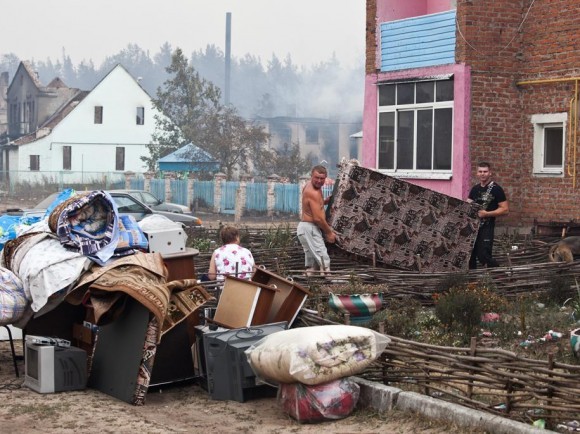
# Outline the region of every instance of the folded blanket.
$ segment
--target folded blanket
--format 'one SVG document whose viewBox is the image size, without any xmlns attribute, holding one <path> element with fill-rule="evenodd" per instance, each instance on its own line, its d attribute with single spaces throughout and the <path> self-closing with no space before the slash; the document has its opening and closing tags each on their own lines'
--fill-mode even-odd
<svg viewBox="0 0 580 434">
<path fill-rule="evenodd" d="M 363 371 L 379 356 L 390 341 L 386 336 L 362 327 L 342 325 L 327 325 L 287 330 L 267 336 L 246 350 L 246 354 L 251 367 L 257 376 L 270 381 L 282 383 L 291 383 L 298 382 L 310 385 L 320 384 L 347 376 L 355 375 Z"/>
<path fill-rule="evenodd" d="M 79 251 L 86 256 L 94 256 L 103 263 L 112 257 L 119 241 L 119 227 L 117 209 L 114 201 L 109 194 L 103 191 L 93 191 L 86 193 L 78 194 L 57 205 L 51 213 L 48 219 L 50 228 L 58 237 L 63 246 Z"/>
<path fill-rule="evenodd" d="M 144 233 L 141 229 L 133 216 L 129 215 L 119 215 L 119 241 L 115 250 L 115 254 L 128 250 L 138 249 L 146 251 L 148 248 L 148 240 Z"/>
<path fill-rule="evenodd" d="M 51 296 L 62 290 L 69 289 L 70 285 L 76 282 L 90 263 L 89 259 L 77 252 L 68 250 L 61 245 L 59 241 L 47 233 L 38 233 L 28 237 L 15 249 L 10 262 L 11 269 L 22 281 L 26 297 L 31 303 L 32 311 L 37 312 L 44 307 Z"/>
</svg>

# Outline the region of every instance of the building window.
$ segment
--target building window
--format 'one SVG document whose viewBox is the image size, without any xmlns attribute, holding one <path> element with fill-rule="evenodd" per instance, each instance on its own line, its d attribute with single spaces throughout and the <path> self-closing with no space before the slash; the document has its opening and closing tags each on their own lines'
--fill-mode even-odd
<svg viewBox="0 0 580 434">
<path fill-rule="evenodd" d="M 144 107 L 137 107 L 136 110 L 136 124 L 139 125 L 144 125 L 144 116 L 145 114 Z"/>
<path fill-rule="evenodd" d="M 556 113 L 554 114 L 542 114 L 532 115 L 531 120 L 534 131 L 534 146 L 533 144 L 534 165 L 533 169 L 535 175 L 556 176 L 564 176 L 565 146 L 567 113 Z"/>
<path fill-rule="evenodd" d="M 38 155 L 30 155 L 30 170 L 33 171 L 39 171 L 40 169 L 40 156 Z"/>
<path fill-rule="evenodd" d="M 94 109 L 94 124 L 102 124 L 103 122 L 103 107 L 101 106 L 95 106 Z"/>
<path fill-rule="evenodd" d="M 454 94 L 452 78 L 447 80 L 379 84 L 378 131 L 377 165 L 379 170 L 399 172 L 403 175 L 429 176 L 436 173 L 450 173 L 452 169 L 453 105 Z"/>
<path fill-rule="evenodd" d="M 292 140 L 292 132 L 290 128 L 288 127 L 281 127 L 278 132 L 280 139 L 281 143 L 283 143 L 290 144 Z"/>
<path fill-rule="evenodd" d="M 123 147 L 116 147 L 116 157 L 115 170 L 120 171 L 124 171 L 125 169 L 125 148 Z"/>
<path fill-rule="evenodd" d="M 71 155 L 72 147 L 70 146 L 63 146 L 63 170 L 71 170 Z"/>
<path fill-rule="evenodd" d="M 319 141 L 319 128 L 315 126 L 307 126 L 305 131 L 306 139 L 306 143 L 309 144 L 317 144 Z"/>
</svg>

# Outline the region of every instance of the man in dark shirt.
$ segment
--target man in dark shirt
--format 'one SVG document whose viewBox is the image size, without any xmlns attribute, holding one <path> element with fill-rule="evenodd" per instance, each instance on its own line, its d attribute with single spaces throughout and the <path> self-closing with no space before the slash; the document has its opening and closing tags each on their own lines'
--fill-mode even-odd
<svg viewBox="0 0 580 434">
<path fill-rule="evenodd" d="M 477 169 L 477 176 L 480 182 L 472 187 L 467 202 L 475 202 L 483 207 L 477 212 L 480 219 L 480 225 L 479 230 L 472 253 L 469 264 L 469 269 L 476 269 L 478 260 L 483 266 L 490 267 L 496 267 L 500 265 L 493 259 L 492 254 L 495 224 L 495 218 L 509 213 L 509 206 L 504 191 L 498 184 L 491 180 L 492 173 L 490 163 L 486 162 L 479 162 Z"/>
</svg>

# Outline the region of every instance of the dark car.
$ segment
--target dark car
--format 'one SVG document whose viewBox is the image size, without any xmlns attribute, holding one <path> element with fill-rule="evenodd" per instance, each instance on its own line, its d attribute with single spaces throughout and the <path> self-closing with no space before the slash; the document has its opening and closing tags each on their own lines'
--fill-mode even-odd
<svg viewBox="0 0 580 434">
<path fill-rule="evenodd" d="M 202 226 L 202 220 L 190 214 L 174 212 L 155 210 L 140 201 L 130 194 L 121 190 L 106 191 L 111 195 L 117 206 L 119 214 L 125 214 L 132 215 L 138 222 L 147 216 L 153 214 L 162 215 L 175 222 L 180 222 L 187 226 Z M 12 215 L 41 216 L 45 214 L 46 210 L 54 201 L 59 193 L 53 193 L 37 204 L 34 208 L 28 209 L 12 209 L 7 211 L 7 214 Z"/>
<path fill-rule="evenodd" d="M 116 193 L 125 193 L 130 195 L 151 208 L 155 210 L 187 214 L 191 214 L 191 210 L 186 206 L 179 204 L 169 202 L 165 202 L 159 199 L 151 193 L 143 190 L 128 190 L 121 189 L 117 190 L 111 190 L 107 191 L 111 194 Z"/>
</svg>

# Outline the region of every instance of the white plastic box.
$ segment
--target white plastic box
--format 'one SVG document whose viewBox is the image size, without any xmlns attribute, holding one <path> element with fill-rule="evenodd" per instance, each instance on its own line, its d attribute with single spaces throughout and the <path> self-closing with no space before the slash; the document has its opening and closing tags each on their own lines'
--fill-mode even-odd
<svg viewBox="0 0 580 434">
<path fill-rule="evenodd" d="M 148 240 L 149 245 L 148 249 L 150 253 L 156 253 L 167 254 L 180 253 L 185 251 L 185 247 L 187 236 L 183 229 L 180 228 L 176 229 L 149 230 L 145 234 Z"/>
</svg>

